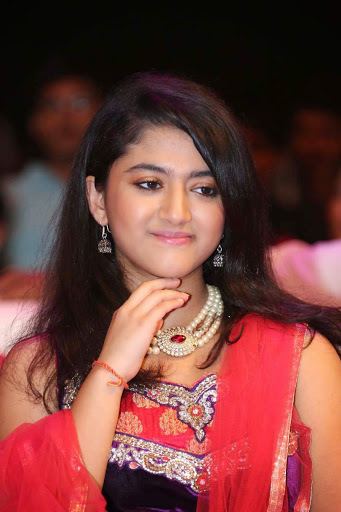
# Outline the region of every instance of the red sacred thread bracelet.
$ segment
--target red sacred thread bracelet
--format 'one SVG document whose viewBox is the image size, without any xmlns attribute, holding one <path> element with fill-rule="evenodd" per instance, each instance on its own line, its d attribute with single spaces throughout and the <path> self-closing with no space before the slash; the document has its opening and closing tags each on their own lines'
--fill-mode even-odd
<svg viewBox="0 0 341 512">
<path fill-rule="evenodd" d="M 124 388 L 128 389 L 128 385 L 126 381 L 119 375 L 116 373 L 114 369 L 110 367 L 107 363 L 104 362 L 99 360 L 95 360 L 92 364 L 92 367 L 96 366 L 100 367 L 104 369 L 110 373 L 118 379 L 118 381 L 108 381 L 107 384 L 111 386 L 117 386 L 119 387 L 124 386 Z"/>
</svg>

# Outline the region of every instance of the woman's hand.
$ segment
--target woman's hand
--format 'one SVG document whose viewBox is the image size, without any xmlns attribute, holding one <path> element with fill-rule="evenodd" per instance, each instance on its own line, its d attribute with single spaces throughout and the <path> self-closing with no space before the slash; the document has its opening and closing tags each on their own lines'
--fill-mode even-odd
<svg viewBox="0 0 341 512">
<path fill-rule="evenodd" d="M 127 381 L 131 380 L 137 374 L 141 367 L 151 341 L 160 326 L 165 315 L 175 309 L 183 306 L 190 296 L 175 289 L 180 285 L 180 279 L 174 278 L 161 278 L 145 282 L 138 287 L 124 304 L 114 313 L 99 359 L 103 360 L 113 367 L 117 373 Z"/>
</svg>

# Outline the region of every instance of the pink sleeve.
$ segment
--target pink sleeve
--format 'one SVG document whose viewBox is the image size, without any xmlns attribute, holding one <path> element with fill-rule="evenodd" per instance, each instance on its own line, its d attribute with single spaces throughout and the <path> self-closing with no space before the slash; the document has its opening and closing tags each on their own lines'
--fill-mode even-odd
<svg viewBox="0 0 341 512">
<path fill-rule="evenodd" d="M 106 503 L 99 488 L 82 463 L 76 430 L 74 425 L 71 410 L 57 412 L 34 423 L 21 425 L 0 443 L 0 512 L 31 512 L 39 510 L 39 512 L 105 512 Z"/>
</svg>

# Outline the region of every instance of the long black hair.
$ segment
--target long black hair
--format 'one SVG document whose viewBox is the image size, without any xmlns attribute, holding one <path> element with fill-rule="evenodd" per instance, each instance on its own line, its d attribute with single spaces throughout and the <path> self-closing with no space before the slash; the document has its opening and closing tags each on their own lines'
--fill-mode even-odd
<svg viewBox="0 0 341 512">
<path fill-rule="evenodd" d="M 144 129 L 151 126 L 173 126 L 189 134 L 202 157 L 215 177 L 225 210 L 225 223 L 223 245 L 225 267 L 217 270 L 212 264 L 212 255 L 204 264 L 205 282 L 219 286 L 225 306 L 222 334 L 207 360 L 207 366 L 213 362 L 230 333 L 233 323 L 247 313 L 254 312 L 283 323 L 303 322 L 328 337 L 335 346 L 340 346 L 341 310 L 305 303 L 283 292 L 273 280 L 267 256 L 269 246 L 266 207 L 249 152 L 236 120 L 221 98 L 207 87 L 178 76 L 148 72 L 134 74 L 117 84 L 91 123 L 81 145 L 67 190 L 60 223 L 46 281 L 45 293 L 34 330 L 35 334 L 48 333 L 30 367 L 29 380 L 33 393 L 46 404 L 56 382 L 56 372 L 49 376 L 43 395 L 34 387 L 32 377 L 37 367 L 44 367 L 57 356 L 59 386 L 76 373 L 85 378 L 92 362 L 99 354 L 113 313 L 129 296 L 122 270 L 119 266 L 114 254 L 101 254 L 96 250 L 101 230 L 89 211 L 86 195 L 85 179 L 87 175 L 95 176 L 96 187 L 105 187 L 109 171 L 113 162 L 125 153 L 128 145 L 138 141 Z"/>
</svg>

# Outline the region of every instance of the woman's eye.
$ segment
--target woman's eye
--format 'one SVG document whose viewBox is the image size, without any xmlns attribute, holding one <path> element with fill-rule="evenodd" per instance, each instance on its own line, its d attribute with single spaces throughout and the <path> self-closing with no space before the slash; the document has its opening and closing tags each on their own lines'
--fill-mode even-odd
<svg viewBox="0 0 341 512">
<path fill-rule="evenodd" d="M 194 189 L 194 191 L 195 191 L 202 195 L 210 197 L 214 197 L 218 195 L 218 192 L 216 188 L 208 186 L 201 186 Z"/>
<path fill-rule="evenodd" d="M 161 188 L 161 186 L 159 182 L 152 180 L 146 180 L 148 181 L 144 181 L 136 183 L 137 186 L 145 190 L 156 190 L 160 188 Z"/>
</svg>

